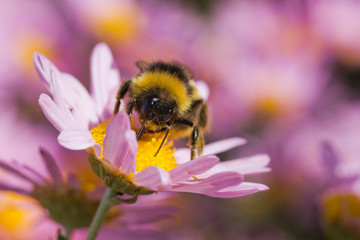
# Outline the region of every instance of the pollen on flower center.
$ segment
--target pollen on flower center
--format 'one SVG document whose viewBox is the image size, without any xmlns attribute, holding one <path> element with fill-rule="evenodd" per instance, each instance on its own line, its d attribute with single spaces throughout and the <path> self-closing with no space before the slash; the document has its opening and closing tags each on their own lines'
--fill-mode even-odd
<svg viewBox="0 0 360 240">
<path fill-rule="evenodd" d="M 95 142 L 99 144 L 101 147 L 101 152 L 99 156 L 102 161 L 103 157 L 103 143 L 105 135 L 105 133 L 107 126 L 111 119 L 109 119 L 99 124 L 95 127 L 90 130 L 91 132 L 91 134 Z"/>
<path fill-rule="evenodd" d="M 164 144 L 158 154 L 154 156 L 156 152 L 161 144 L 163 136 L 159 135 L 161 136 L 153 137 L 149 140 L 138 140 L 138 149 L 136 157 L 136 171 L 138 172 L 150 166 L 155 166 L 160 167 L 167 171 L 171 170 L 177 166 L 174 155 L 175 149 L 172 141 L 165 143 Z M 100 159 L 103 160 L 103 142 L 107 126 L 111 119 L 103 122 L 91 129 L 91 133 L 94 141 L 100 145 L 102 149 L 100 155 Z"/>
<path fill-rule="evenodd" d="M 164 144 L 158 154 L 154 156 L 161 143 L 162 138 L 156 138 L 152 137 L 150 141 L 138 141 L 138 149 L 136 157 L 136 171 L 140 171 L 150 166 L 155 166 L 160 167 L 167 171 L 171 170 L 177 166 L 175 159 L 173 155 L 175 151 L 175 148 L 173 148 L 173 141 Z"/>
</svg>

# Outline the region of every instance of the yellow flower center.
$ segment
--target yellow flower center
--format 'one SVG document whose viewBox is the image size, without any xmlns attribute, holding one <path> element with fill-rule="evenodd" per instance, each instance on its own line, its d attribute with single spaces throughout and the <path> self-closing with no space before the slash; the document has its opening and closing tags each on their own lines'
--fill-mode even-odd
<svg viewBox="0 0 360 240">
<path fill-rule="evenodd" d="M 138 149 L 136 157 L 136 171 L 138 172 L 150 166 L 155 166 L 160 167 L 167 171 L 171 170 L 177 166 L 175 159 L 173 155 L 175 151 L 175 148 L 173 148 L 173 141 L 164 144 L 160 150 L 156 157 L 154 156 L 156 152 L 161 144 L 163 138 L 157 138 L 153 137 L 150 141 L 138 141 Z"/>
<path fill-rule="evenodd" d="M 109 119 L 99 124 L 95 127 L 91 129 L 91 133 L 94 140 L 97 143 L 101 146 L 101 152 L 99 157 L 102 161 L 103 157 L 103 143 L 105 135 L 105 132 L 108 124 L 111 119 Z"/>
<path fill-rule="evenodd" d="M 138 140 L 138 150 L 136 156 L 136 171 L 139 172 L 146 168 L 150 166 L 155 166 L 160 167 L 167 171 L 171 170 L 177 166 L 174 155 L 175 149 L 173 146 L 173 141 L 167 142 L 164 143 L 156 157 L 154 156 L 161 144 L 164 134 L 156 135 L 148 140 Z M 94 140 L 97 143 L 103 148 L 103 140 L 105 136 L 105 132 L 110 119 L 101 123 L 92 129 L 91 128 L 91 133 Z M 103 155 L 102 150 L 100 154 L 100 159 L 103 160 Z"/>
<path fill-rule="evenodd" d="M 266 97 L 262 99 L 260 99 L 257 103 L 257 108 L 258 112 L 263 114 L 266 116 L 275 116 L 281 113 L 281 107 L 282 107 L 277 99 L 270 97 Z"/>
<path fill-rule="evenodd" d="M 340 193 L 336 194 L 330 194 L 326 195 L 323 199 L 324 209 L 325 216 L 327 220 L 332 221 L 345 221 L 344 217 L 353 218 L 360 218 L 360 200 L 359 196 L 356 195 L 351 193 Z"/>
<path fill-rule="evenodd" d="M 124 42 L 129 41 L 138 35 L 142 30 L 143 26 L 143 14 L 140 9 L 135 6 L 131 4 L 126 4 L 123 6 L 114 6 L 113 8 L 103 12 L 98 10 L 95 14 L 90 15 L 88 20 L 89 24 L 93 31 L 93 33 L 103 39 L 113 42 Z"/>
<path fill-rule="evenodd" d="M 18 66 L 24 73 L 28 75 L 33 76 L 33 78 L 24 78 L 27 79 L 33 80 L 31 79 L 36 79 L 36 83 L 40 82 L 36 77 L 33 65 L 31 60 L 33 55 L 35 51 L 40 53 L 46 56 L 50 59 L 56 59 L 57 55 L 54 49 L 55 49 L 53 40 L 51 37 L 47 36 L 42 33 L 34 31 L 32 32 L 24 32 L 20 34 L 17 38 L 18 39 L 15 46 L 17 46 L 14 50 L 14 55 L 19 66 Z"/>
<path fill-rule="evenodd" d="M 6 235 L 12 239 L 22 238 L 23 234 L 29 234 L 32 228 L 34 223 L 36 223 L 37 213 L 28 206 L 25 206 L 24 203 L 35 203 L 32 199 L 25 197 L 12 193 L 8 193 L 4 192 L 6 193 L 2 193 L 2 198 L 0 202 L 0 232 Z"/>
</svg>

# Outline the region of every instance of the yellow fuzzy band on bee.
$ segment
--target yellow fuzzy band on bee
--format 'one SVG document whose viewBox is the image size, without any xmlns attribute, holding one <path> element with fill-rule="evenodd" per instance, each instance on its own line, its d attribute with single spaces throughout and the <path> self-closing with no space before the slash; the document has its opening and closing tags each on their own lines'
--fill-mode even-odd
<svg viewBox="0 0 360 240">
<path fill-rule="evenodd" d="M 156 88 L 163 89 L 170 93 L 174 97 L 176 102 L 177 102 L 178 108 L 179 113 L 182 114 L 188 110 L 190 106 L 192 101 L 192 97 L 187 92 L 185 84 L 180 80 L 176 77 L 168 73 L 160 72 L 145 72 L 139 76 L 134 79 L 132 86 L 132 90 L 135 97 L 138 96 L 147 91 Z"/>
</svg>

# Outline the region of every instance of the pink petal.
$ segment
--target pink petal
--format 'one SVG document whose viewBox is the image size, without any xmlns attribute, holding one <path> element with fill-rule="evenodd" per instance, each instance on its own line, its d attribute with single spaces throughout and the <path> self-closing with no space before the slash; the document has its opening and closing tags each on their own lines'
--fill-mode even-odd
<svg viewBox="0 0 360 240">
<path fill-rule="evenodd" d="M 243 180 L 243 176 L 237 173 L 233 172 L 226 172 L 224 173 L 220 173 L 212 176 L 206 179 L 199 181 L 191 181 L 193 182 L 188 181 L 185 183 L 174 186 L 170 189 L 169 188 L 170 191 L 185 192 L 190 192 L 204 194 L 212 193 L 228 187 L 240 184 Z"/>
<path fill-rule="evenodd" d="M 129 150 L 126 157 L 122 163 L 122 164 L 120 167 L 121 171 L 125 173 L 131 173 L 135 171 L 136 165 L 136 155 L 138 147 L 137 141 L 136 138 L 136 134 L 134 131 L 130 130 L 125 133 L 126 142 L 127 140 Z"/>
<path fill-rule="evenodd" d="M 76 175 L 70 172 L 68 175 L 67 182 L 67 183 L 71 189 L 76 189 L 74 190 L 82 191 L 82 185 L 79 179 L 78 179 Z"/>
<path fill-rule="evenodd" d="M 212 143 L 208 144 L 204 147 L 203 154 L 203 155 L 207 155 L 216 154 L 227 151 L 234 148 L 245 144 L 247 141 L 246 139 L 238 137 L 232 137 L 234 138 L 230 138 L 222 140 Z"/>
<path fill-rule="evenodd" d="M 222 140 L 205 145 L 203 152 L 203 155 L 211 155 L 216 154 L 227 151 L 231 149 L 242 145 L 246 143 L 247 142 L 245 139 L 237 137 L 233 137 L 235 138 L 230 138 Z M 190 161 L 190 149 L 188 148 L 183 148 L 176 150 L 176 151 L 174 155 L 178 164 L 184 163 L 185 162 Z"/>
<path fill-rule="evenodd" d="M 50 68 L 51 66 L 55 72 L 59 73 L 59 71 L 51 61 L 46 58 L 46 57 L 39 53 L 35 52 L 33 55 L 33 63 L 36 71 L 38 75 L 47 89 L 50 93 L 54 92 L 52 91 L 51 78 L 51 73 Z"/>
<path fill-rule="evenodd" d="M 135 158 L 137 149 L 137 144 L 136 135 L 134 131 L 130 127 L 130 120 L 127 114 L 123 112 L 119 112 L 110 122 L 106 130 L 106 134 L 104 140 L 104 151 L 103 149 L 104 158 L 113 164 L 116 168 L 120 168 L 121 172 L 127 174 L 135 172 L 136 162 Z"/>
<path fill-rule="evenodd" d="M 175 168 L 169 172 L 171 177 L 171 179 L 174 183 L 187 180 L 190 177 L 204 172 L 211 168 L 219 162 L 219 159 L 215 156 L 211 155 L 209 156 L 203 156 L 179 165 Z"/>
<path fill-rule="evenodd" d="M 53 99 L 55 103 L 59 108 L 62 113 L 67 120 L 74 123 L 74 125 L 78 126 L 77 122 L 76 122 L 71 113 L 71 109 L 72 107 L 65 100 L 71 98 L 67 95 L 69 95 L 68 89 L 64 88 L 62 81 L 63 81 L 62 76 L 59 72 L 54 71 L 54 66 L 50 66 L 51 86 L 52 84 L 53 90 Z"/>
<path fill-rule="evenodd" d="M 109 47 L 105 43 L 101 43 L 96 45 L 92 53 L 91 58 L 91 79 L 92 77 L 91 86 L 91 91 L 93 95 L 98 112 L 99 116 L 105 117 L 106 118 L 111 116 L 111 109 L 109 113 L 107 107 L 109 103 L 109 99 L 115 99 L 114 92 L 119 88 L 120 82 L 120 76 L 118 71 L 115 67 L 114 60 Z"/>
<path fill-rule="evenodd" d="M 31 191 L 16 187 L 3 183 L 0 182 L 0 190 L 3 191 L 11 191 L 19 194 L 28 196 L 30 197 L 32 193 Z"/>
<path fill-rule="evenodd" d="M 43 112 L 46 117 L 51 123 L 58 131 L 61 131 L 67 128 L 73 127 L 62 113 L 62 112 L 49 96 L 45 94 L 41 94 L 38 101 Z"/>
<path fill-rule="evenodd" d="M 265 185 L 256 183 L 244 182 L 237 186 L 234 186 L 230 187 L 220 190 L 220 191 L 207 194 L 209 196 L 223 198 L 232 198 L 239 197 L 259 192 L 265 191 L 269 189 L 270 188 Z"/>
<path fill-rule="evenodd" d="M 93 146 L 98 157 L 101 151 L 101 146 L 94 141 L 91 134 L 89 130 L 77 129 L 66 129 L 62 131 L 58 137 L 58 142 L 63 146 L 66 148 L 73 150 L 81 150 L 86 149 Z"/>
<path fill-rule="evenodd" d="M 50 153 L 45 149 L 41 147 L 40 150 L 40 152 L 42 156 L 44 162 L 51 177 L 54 179 L 55 183 L 59 184 L 63 183 L 63 180 L 61 172 L 56 162 Z"/>
<path fill-rule="evenodd" d="M 170 174 L 166 171 L 159 167 L 151 166 L 150 166 L 138 173 L 134 176 L 134 183 L 139 186 L 142 186 L 155 191 L 159 189 L 160 188 L 166 188 L 170 186 L 171 184 Z"/>
<path fill-rule="evenodd" d="M 62 79 L 67 98 L 66 100 L 68 104 L 72 107 L 72 114 L 80 126 L 87 127 L 89 126 L 89 122 L 94 123 L 92 124 L 97 124 L 99 121 L 95 108 L 94 103 L 90 95 L 86 89 L 76 78 L 69 74 L 62 74 Z"/>
<path fill-rule="evenodd" d="M 270 171 L 270 168 L 266 167 L 269 163 L 270 161 L 270 157 L 266 154 L 258 154 L 256 155 L 240 159 L 232 160 L 221 162 L 212 168 L 208 171 L 198 176 L 200 178 L 205 178 L 210 176 L 214 174 L 229 171 L 233 171 L 243 175 L 247 175 L 261 173 Z"/>
<path fill-rule="evenodd" d="M 27 173 L 29 172 L 24 171 L 24 170 L 23 166 L 14 161 L 10 162 L 0 159 L 0 166 L 1 170 L 4 170 L 8 173 L 10 173 L 17 177 L 22 179 L 33 184 L 34 185 L 38 185 L 42 183 L 32 176 Z"/>
</svg>

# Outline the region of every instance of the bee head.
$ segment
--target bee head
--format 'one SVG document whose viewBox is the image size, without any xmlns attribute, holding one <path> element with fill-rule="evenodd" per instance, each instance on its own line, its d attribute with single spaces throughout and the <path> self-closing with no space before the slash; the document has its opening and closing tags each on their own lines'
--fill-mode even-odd
<svg viewBox="0 0 360 240">
<path fill-rule="evenodd" d="M 142 121 L 150 121 L 156 124 L 164 124 L 170 121 L 174 114 L 174 108 L 175 106 L 173 102 L 165 100 L 157 96 L 150 96 L 146 98 L 145 98 L 141 105 L 140 110 L 140 114 Z"/>
</svg>

